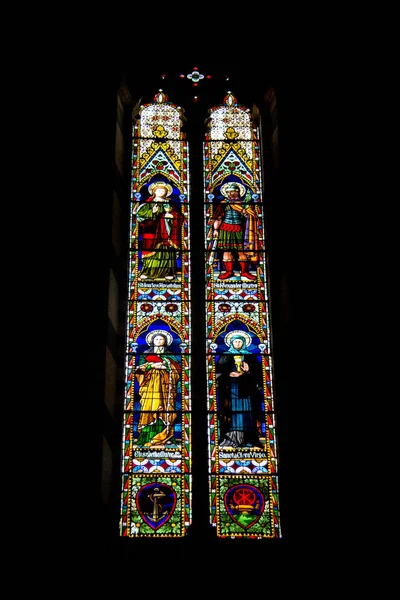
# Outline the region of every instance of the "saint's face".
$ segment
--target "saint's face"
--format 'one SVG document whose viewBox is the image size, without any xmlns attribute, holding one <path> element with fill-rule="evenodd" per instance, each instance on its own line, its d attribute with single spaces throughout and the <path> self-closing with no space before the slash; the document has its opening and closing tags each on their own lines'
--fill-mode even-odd
<svg viewBox="0 0 400 600">
<path fill-rule="evenodd" d="M 160 335 L 156 335 L 153 340 L 153 344 L 158 347 L 160 346 L 164 346 L 165 344 L 165 339 L 164 337 Z"/>
<path fill-rule="evenodd" d="M 159 201 L 165 199 L 167 194 L 167 189 L 163 187 L 157 187 L 154 192 L 156 202 L 157 200 Z"/>
<path fill-rule="evenodd" d="M 233 346 L 236 350 L 240 350 L 243 346 L 243 340 L 238 338 L 238 339 L 233 340 L 232 344 Z"/>
<path fill-rule="evenodd" d="M 239 191 L 235 190 L 229 190 L 228 193 L 228 197 L 230 200 L 241 201 L 240 194 L 239 196 Z"/>
</svg>

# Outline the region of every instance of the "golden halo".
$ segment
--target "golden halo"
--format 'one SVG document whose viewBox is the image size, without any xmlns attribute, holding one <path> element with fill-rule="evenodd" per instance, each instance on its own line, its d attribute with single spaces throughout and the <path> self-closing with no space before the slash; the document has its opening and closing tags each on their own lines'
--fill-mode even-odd
<svg viewBox="0 0 400 600">
<path fill-rule="evenodd" d="M 248 333 L 241 330 L 235 330 L 230 332 L 225 336 L 224 341 L 227 346 L 230 347 L 230 343 L 231 337 L 235 335 L 239 335 L 246 339 L 246 348 L 251 345 L 252 341 L 251 337 Z"/>
<path fill-rule="evenodd" d="M 167 191 L 167 197 L 168 197 L 172 194 L 173 190 L 172 186 L 168 183 L 162 181 L 158 181 L 151 184 L 148 189 L 149 189 L 149 193 L 154 196 L 155 190 L 156 188 L 160 187 L 164 187 Z"/>
<path fill-rule="evenodd" d="M 153 346 L 153 340 L 155 336 L 160 334 L 166 337 L 167 339 L 167 344 L 168 346 L 172 344 L 173 340 L 173 339 L 170 333 L 164 330 L 154 330 L 149 333 L 148 333 L 146 337 L 146 341 L 149 346 Z"/>
<path fill-rule="evenodd" d="M 245 194 L 246 190 L 244 186 L 241 183 L 237 182 L 229 182 L 227 183 L 222 185 L 221 188 L 221 192 L 225 198 L 227 195 L 226 188 L 234 184 L 238 186 L 240 190 L 240 197 L 243 197 Z"/>
</svg>

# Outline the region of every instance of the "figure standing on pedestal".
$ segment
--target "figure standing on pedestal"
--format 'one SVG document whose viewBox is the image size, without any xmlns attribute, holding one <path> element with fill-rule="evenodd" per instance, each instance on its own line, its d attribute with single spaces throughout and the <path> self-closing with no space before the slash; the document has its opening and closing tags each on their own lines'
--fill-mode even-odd
<svg viewBox="0 0 400 600">
<path fill-rule="evenodd" d="M 142 247 L 142 268 L 140 272 L 139 279 L 173 280 L 177 272 L 177 259 L 178 253 L 181 248 L 181 232 L 183 217 L 176 207 L 168 203 L 168 197 L 172 194 L 173 188 L 169 183 L 158 181 L 149 186 L 150 197 L 143 203 L 134 208 L 133 213 L 136 217 L 139 224 Z"/>
<path fill-rule="evenodd" d="M 155 330 L 146 335 L 146 340 L 150 347 L 139 359 L 139 365 L 136 370 L 136 378 L 139 384 L 140 406 L 141 411 L 138 425 L 139 437 L 137 441 L 138 445 L 149 446 L 162 446 L 168 442 L 172 442 L 174 437 L 174 423 L 176 419 L 176 410 L 175 406 L 178 382 L 180 378 L 181 368 L 175 356 L 168 355 L 168 346 L 172 344 L 172 337 L 169 332 L 161 330 Z"/>
<path fill-rule="evenodd" d="M 216 206 L 213 218 L 213 238 L 217 240 L 216 249 L 222 252 L 222 259 L 225 271 L 218 276 L 221 281 L 235 276 L 234 267 L 236 260 L 239 265 L 242 279 L 249 281 L 255 281 L 257 277 L 249 272 L 250 267 L 257 271 L 259 257 L 258 253 L 260 246 L 257 228 L 256 210 L 248 189 L 245 197 L 245 188 L 241 183 L 231 182 L 221 185 L 221 192 L 225 198 Z"/>
<path fill-rule="evenodd" d="M 261 365 L 256 356 L 246 349 L 251 343 L 251 337 L 246 331 L 236 330 L 225 335 L 225 343 L 230 349 L 219 357 L 216 367 L 217 399 L 219 422 L 219 447 L 262 447 L 257 427 L 262 418 L 262 372 Z"/>
</svg>

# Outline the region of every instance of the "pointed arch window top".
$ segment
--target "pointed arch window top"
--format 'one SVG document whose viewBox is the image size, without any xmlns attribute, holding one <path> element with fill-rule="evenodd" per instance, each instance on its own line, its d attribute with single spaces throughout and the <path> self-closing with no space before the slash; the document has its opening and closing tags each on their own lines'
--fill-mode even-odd
<svg viewBox="0 0 400 600">
<path fill-rule="evenodd" d="M 228 92 L 223 101 L 223 104 L 210 109 L 210 116 L 208 123 L 209 133 L 206 139 L 217 140 L 226 140 L 230 142 L 241 140 L 252 140 L 253 136 L 253 130 L 251 122 L 251 114 L 249 108 L 238 104 L 237 99 L 231 91 Z M 249 152 L 250 148 L 246 148 L 246 151 Z"/>
<path fill-rule="evenodd" d="M 182 125 L 184 118 L 184 111 L 181 107 L 169 102 L 168 97 L 161 88 L 155 95 L 152 103 L 147 104 L 143 104 L 140 108 L 136 125 L 136 137 L 155 139 L 159 141 L 167 140 L 169 141 L 185 139 L 185 135 L 182 131 Z M 174 147 L 176 153 L 178 149 Z"/>
</svg>

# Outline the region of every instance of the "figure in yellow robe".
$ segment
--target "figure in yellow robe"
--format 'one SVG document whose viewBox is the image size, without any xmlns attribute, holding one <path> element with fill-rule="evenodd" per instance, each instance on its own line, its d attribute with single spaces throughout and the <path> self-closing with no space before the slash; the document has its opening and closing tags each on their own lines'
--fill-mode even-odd
<svg viewBox="0 0 400 600">
<path fill-rule="evenodd" d="M 139 390 L 141 409 L 138 426 L 139 436 L 137 441 L 138 445 L 150 446 L 163 445 L 174 437 L 174 422 L 176 418 L 175 404 L 177 393 L 177 388 L 180 377 L 181 368 L 175 357 L 165 354 L 167 347 L 167 336 L 160 331 L 153 338 L 153 347 L 146 351 L 141 359 L 135 375 L 139 384 Z"/>
</svg>

